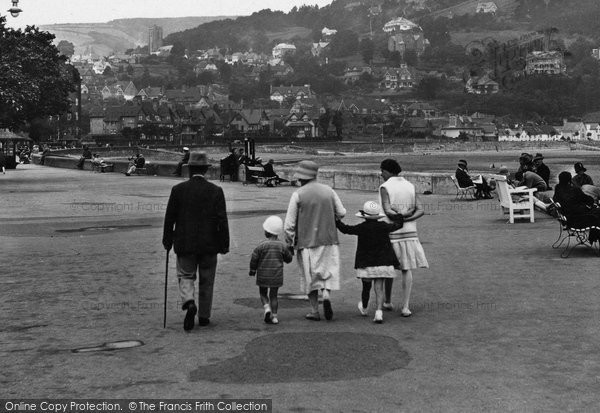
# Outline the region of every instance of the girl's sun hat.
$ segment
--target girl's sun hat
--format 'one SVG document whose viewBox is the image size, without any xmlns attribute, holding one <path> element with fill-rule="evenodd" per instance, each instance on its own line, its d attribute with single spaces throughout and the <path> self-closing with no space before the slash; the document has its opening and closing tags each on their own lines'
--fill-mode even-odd
<svg viewBox="0 0 600 413">
<path fill-rule="evenodd" d="M 363 205 L 363 209 L 356 213 L 355 216 L 370 220 L 377 220 L 386 216 L 382 213 L 380 207 L 378 203 L 373 201 L 368 201 Z"/>
<path fill-rule="evenodd" d="M 283 233 L 283 221 L 280 217 L 276 216 L 270 216 L 263 222 L 263 229 L 267 232 L 274 235 L 278 236 Z"/>
</svg>

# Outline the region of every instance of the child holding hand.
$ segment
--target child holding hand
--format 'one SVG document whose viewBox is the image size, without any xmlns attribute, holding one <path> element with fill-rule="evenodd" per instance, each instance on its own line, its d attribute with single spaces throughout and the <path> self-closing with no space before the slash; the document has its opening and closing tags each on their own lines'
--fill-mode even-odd
<svg viewBox="0 0 600 413">
<path fill-rule="evenodd" d="M 249 276 L 256 276 L 256 284 L 258 285 L 260 297 L 264 308 L 264 322 L 270 324 L 278 324 L 277 312 L 278 310 L 278 288 L 283 285 L 283 271 L 284 263 L 291 263 L 294 251 L 290 249 L 277 237 L 283 233 L 283 220 L 277 216 L 270 216 L 264 221 L 263 226 L 264 232 L 266 239 L 261 242 L 254 250 L 250 262 L 250 267 Z"/>
<path fill-rule="evenodd" d="M 401 219 L 393 223 L 386 223 L 379 220 L 385 216 L 381 211 L 379 204 L 373 201 L 367 201 L 357 215 L 366 221 L 354 226 L 349 226 L 340 221 L 336 221 L 336 226 L 342 233 L 356 235 L 358 236 L 358 241 L 355 259 L 356 276 L 361 279 L 363 286 L 363 299 L 357 304 L 362 315 L 367 315 L 366 305 L 362 306 L 364 301 L 368 302 L 368 295 L 373 281 L 376 298 L 376 309 L 375 316 L 373 321 L 378 324 L 383 322 L 384 280 L 396 276 L 395 268 L 400 265 L 389 239 L 389 233 L 401 229 L 404 223 Z"/>
</svg>

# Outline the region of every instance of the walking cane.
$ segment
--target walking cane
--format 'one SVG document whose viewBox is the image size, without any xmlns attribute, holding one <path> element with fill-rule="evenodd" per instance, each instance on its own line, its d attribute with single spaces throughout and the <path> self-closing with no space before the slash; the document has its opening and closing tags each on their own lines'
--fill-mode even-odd
<svg viewBox="0 0 600 413">
<path fill-rule="evenodd" d="M 168 275 L 169 259 L 169 255 L 170 249 L 166 251 L 166 259 L 165 276 L 164 297 L 164 313 L 163 324 L 163 328 L 166 328 L 167 305 L 167 287 Z"/>
</svg>

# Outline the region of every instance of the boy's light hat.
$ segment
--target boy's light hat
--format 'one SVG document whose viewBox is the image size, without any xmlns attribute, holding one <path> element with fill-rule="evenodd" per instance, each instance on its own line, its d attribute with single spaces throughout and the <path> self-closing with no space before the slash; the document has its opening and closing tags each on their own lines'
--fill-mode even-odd
<svg viewBox="0 0 600 413">
<path fill-rule="evenodd" d="M 263 222 L 263 229 L 267 232 L 271 234 L 279 236 L 283 233 L 283 221 L 280 217 L 276 216 L 270 216 Z"/>
<path fill-rule="evenodd" d="M 360 217 L 366 219 L 377 220 L 386 216 L 382 213 L 380 207 L 378 203 L 374 201 L 367 201 L 364 205 L 362 210 L 355 214 L 355 216 Z"/>
</svg>

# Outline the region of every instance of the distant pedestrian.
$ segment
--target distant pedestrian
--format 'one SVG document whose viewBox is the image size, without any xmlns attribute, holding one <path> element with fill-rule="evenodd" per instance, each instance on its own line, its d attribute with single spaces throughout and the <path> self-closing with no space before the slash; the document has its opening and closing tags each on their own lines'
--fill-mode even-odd
<svg viewBox="0 0 600 413">
<path fill-rule="evenodd" d="M 293 248 L 287 246 L 281 241 L 277 237 L 283 233 L 283 220 L 277 216 L 270 216 L 263 223 L 264 234 L 266 239 L 261 242 L 254 250 L 251 257 L 249 276 L 256 276 L 256 283 L 259 288 L 260 297 L 264 310 L 264 322 L 271 324 L 278 324 L 278 288 L 283 285 L 283 277 L 284 263 L 291 263 L 293 255 Z"/>
<path fill-rule="evenodd" d="M 399 267 L 399 263 L 389 238 L 389 233 L 402 228 L 404 220 L 400 219 L 391 224 L 379 221 L 386 216 L 381 211 L 379 204 L 373 201 L 367 201 L 357 215 L 366 221 L 354 226 L 345 225 L 341 220 L 336 221 L 337 227 L 342 233 L 355 235 L 359 237 L 356 251 L 355 262 L 356 276 L 362 280 L 362 294 L 361 299 L 358 303 L 358 309 L 363 316 L 367 316 L 367 311 L 371 286 L 373 282 L 376 299 L 376 307 L 374 323 L 383 323 L 384 280 L 396 278 L 395 268 Z"/>
<path fill-rule="evenodd" d="M 217 266 L 217 254 L 226 254 L 229 250 L 229 234 L 225 198 L 222 188 L 207 181 L 204 176 L 209 166 L 205 152 L 191 153 L 188 165 L 190 179 L 176 185 L 172 189 L 166 209 L 162 244 L 168 252 L 173 246 L 177 257 L 177 272 L 180 294 L 183 305 L 182 309 L 187 311 L 184 321 L 184 330 L 191 330 L 194 326 L 196 312 L 198 314 L 199 326 L 209 325 L 212 306 L 214 280 Z M 195 282 L 197 271 L 199 275 L 198 307 L 195 300 Z"/>
<path fill-rule="evenodd" d="M 2 174 L 5 174 L 6 172 L 6 163 L 4 154 L 2 148 L 0 148 L 0 168 L 2 172 Z"/>
<path fill-rule="evenodd" d="M 318 301 L 318 293 L 322 291 L 324 315 L 327 320 L 331 320 L 333 316 L 330 294 L 331 290 L 340 290 L 340 263 L 339 244 L 335 222 L 337 218 L 343 218 L 346 212 L 337 194 L 328 186 L 317 182 L 318 166 L 314 161 L 303 161 L 298 164 L 294 178 L 300 182 L 301 187 L 292 194 L 288 207 L 284 226 L 285 236 L 287 245 L 294 246 L 297 250 L 297 260 L 301 276 L 301 288 L 308 295 L 312 311 L 306 315 L 306 319 L 316 321 L 320 320 Z"/>
</svg>

